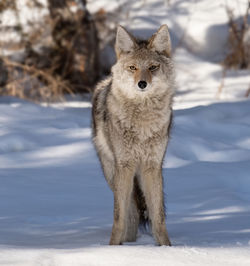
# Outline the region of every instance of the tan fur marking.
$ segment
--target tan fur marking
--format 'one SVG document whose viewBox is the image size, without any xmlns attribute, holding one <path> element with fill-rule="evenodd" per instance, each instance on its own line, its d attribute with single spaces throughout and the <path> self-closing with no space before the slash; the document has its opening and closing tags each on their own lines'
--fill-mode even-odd
<svg viewBox="0 0 250 266">
<path fill-rule="evenodd" d="M 140 81 L 146 81 L 147 83 L 151 83 L 152 81 L 152 76 L 151 72 L 147 69 L 138 69 L 137 71 L 136 69 L 134 76 L 135 84 L 136 84 Z"/>
</svg>

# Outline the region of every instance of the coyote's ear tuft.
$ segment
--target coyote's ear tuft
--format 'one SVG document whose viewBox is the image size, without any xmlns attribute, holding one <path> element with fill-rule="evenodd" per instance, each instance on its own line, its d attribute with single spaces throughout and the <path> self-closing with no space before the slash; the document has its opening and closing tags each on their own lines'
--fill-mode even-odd
<svg viewBox="0 0 250 266">
<path fill-rule="evenodd" d="M 167 25 L 162 25 L 158 30 L 150 39 L 148 48 L 161 54 L 163 54 L 169 57 L 170 57 L 171 53 L 171 42 L 169 33 Z"/>
<path fill-rule="evenodd" d="M 115 49 L 116 51 L 117 58 L 119 58 L 122 52 L 123 53 L 128 53 L 134 50 L 137 46 L 135 38 L 129 33 L 126 30 L 126 29 L 121 26 L 118 26 L 116 37 Z"/>
</svg>

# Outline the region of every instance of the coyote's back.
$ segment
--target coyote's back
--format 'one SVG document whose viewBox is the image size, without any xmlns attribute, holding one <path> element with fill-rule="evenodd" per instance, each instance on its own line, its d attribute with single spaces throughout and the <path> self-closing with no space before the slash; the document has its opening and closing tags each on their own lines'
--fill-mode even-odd
<svg viewBox="0 0 250 266">
<path fill-rule="evenodd" d="M 174 76 L 173 65 L 170 57 L 171 45 L 167 26 L 163 25 L 148 41 L 137 40 L 121 26 L 117 29 L 116 46 L 117 62 L 112 68 L 112 75 L 97 86 L 93 98 L 92 120 L 93 132 L 93 140 L 107 181 L 114 194 L 114 220 L 110 244 L 120 244 L 125 241 L 135 241 L 139 223 L 149 218 L 155 240 L 160 245 L 170 245 L 165 223 L 164 201 L 163 196 L 162 164 L 168 141 L 172 115 L 172 99 L 174 91 Z"/>
</svg>

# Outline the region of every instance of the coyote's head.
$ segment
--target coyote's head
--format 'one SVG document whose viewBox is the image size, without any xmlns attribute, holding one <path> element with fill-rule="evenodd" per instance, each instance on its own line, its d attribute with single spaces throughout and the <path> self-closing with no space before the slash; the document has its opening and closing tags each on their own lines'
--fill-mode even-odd
<svg viewBox="0 0 250 266">
<path fill-rule="evenodd" d="M 171 58 L 171 43 L 167 25 L 162 25 L 156 33 L 152 37 L 147 40 L 138 40 L 128 32 L 121 26 L 118 27 L 117 31 L 115 48 L 117 57 L 117 63 L 112 67 L 114 89 L 119 90 L 119 92 L 130 98 L 141 97 L 152 95 L 160 95 L 169 91 L 172 95 L 174 76 L 173 66 Z"/>
</svg>

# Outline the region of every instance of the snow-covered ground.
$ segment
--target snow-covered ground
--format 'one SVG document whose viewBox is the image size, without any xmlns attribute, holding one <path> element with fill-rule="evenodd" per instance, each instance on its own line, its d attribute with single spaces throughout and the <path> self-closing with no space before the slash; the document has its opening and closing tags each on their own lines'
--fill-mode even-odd
<svg viewBox="0 0 250 266">
<path fill-rule="evenodd" d="M 114 265 L 250 265 L 250 115 L 249 101 L 225 102 L 175 111 L 174 125 L 171 139 L 163 170 L 165 183 L 167 214 L 167 224 L 173 247 L 155 247 L 153 239 L 148 234 L 140 234 L 137 242 L 119 247 L 108 247 L 108 243 L 112 224 L 112 194 L 104 179 L 90 139 L 90 107 L 88 102 L 74 103 L 52 107 L 43 107 L 12 98 L 2 97 L 0 101 L 0 183 L 0 265 Z"/>
<path fill-rule="evenodd" d="M 108 246 L 113 217 L 113 196 L 105 181 L 91 141 L 90 117 L 91 113 L 91 104 L 87 98 L 73 100 L 48 106 L 35 104 L 10 97 L 0 97 L 0 265 L 42 266 L 115 265 L 188 265 L 219 265 L 250 266 L 250 100 L 243 97 L 250 83 L 249 71 L 227 71 L 222 92 L 217 94 L 221 83 L 222 69 L 220 65 L 210 58 L 204 59 L 198 50 L 191 53 L 188 42 L 175 51 L 175 58 L 177 74 L 177 90 L 174 107 L 174 124 L 163 170 L 165 184 L 167 215 L 167 226 L 173 247 L 156 247 L 151 236 L 146 233 L 140 233 L 136 243 L 126 243 L 122 246 Z M 124 20 L 124 24 L 140 33 L 148 34 L 156 30 L 159 25 L 166 22 L 167 11 L 162 10 L 168 1 L 154 1 L 133 1 L 129 21 Z M 198 6 L 194 10 L 194 1 L 169 1 L 175 4 L 171 13 L 172 25 L 185 25 L 184 15 L 187 10 L 196 18 L 202 16 L 205 28 L 214 24 L 221 13 L 217 9 L 213 17 L 211 12 L 204 12 L 205 1 L 200 1 Z M 92 8 L 107 6 L 107 0 L 92 2 Z M 210 55 L 216 55 L 215 51 L 206 45 L 202 48 Z M 114 8 L 123 1 L 111 1 Z M 130 19 L 137 22 L 133 28 L 129 23 Z M 199 40 L 191 31 L 190 36 Z M 178 15 L 174 21 L 174 9 Z M 211 5 L 217 1 L 206 1 Z M 190 18 L 189 23 L 194 24 Z"/>
</svg>

